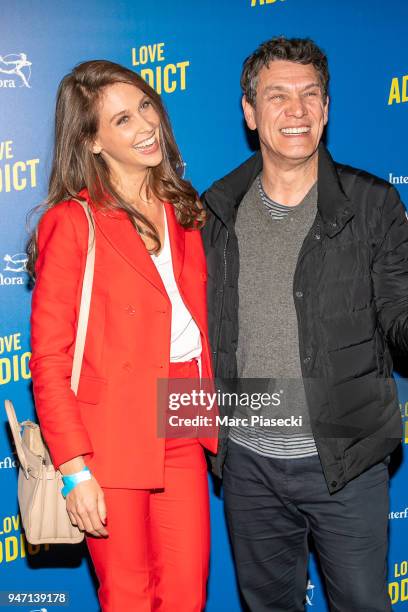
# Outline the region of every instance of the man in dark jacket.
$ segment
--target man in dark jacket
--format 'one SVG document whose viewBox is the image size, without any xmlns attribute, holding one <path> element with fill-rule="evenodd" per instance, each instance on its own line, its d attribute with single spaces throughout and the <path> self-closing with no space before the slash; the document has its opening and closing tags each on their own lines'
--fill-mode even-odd
<svg viewBox="0 0 408 612">
<path fill-rule="evenodd" d="M 303 610 L 307 578 L 308 539 L 311 535 L 319 555 L 332 611 L 391 611 L 386 582 L 388 503 L 388 460 L 401 438 L 401 424 L 390 347 L 405 353 L 408 349 L 408 223 L 405 210 L 394 188 L 384 181 L 361 170 L 334 163 L 321 139 L 328 117 L 328 59 L 311 40 L 276 38 L 261 45 L 245 62 L 241 79 L 244 115 L 249 128 L 258 132 L 261 151 L 214 185 L 204 195 L 209 218 L 203 234 L 208 260 L 209 323 L 216 377 L 223 389 L 234 379 L 271 379 L 282 398 L 286 397 L 278 412 L 271 407 L 266 425 L 230 427 L 228 436 L 222 438 L 214 472 L 223 479 L 226 510 L 240 587 L 247 603 L 253 612 Z M 270 426 L 275 416 L 288 417 L 282 430 Z"/>
</svg>

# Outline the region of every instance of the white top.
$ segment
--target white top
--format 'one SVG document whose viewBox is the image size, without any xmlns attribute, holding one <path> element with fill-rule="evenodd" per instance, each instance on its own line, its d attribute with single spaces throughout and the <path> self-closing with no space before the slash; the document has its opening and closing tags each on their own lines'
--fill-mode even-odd
<svg viewBox="0 0 408 612">
<path fill-rule="evenodd" d="M 165 228 L 164 241 L 161 251 L 157 256 L 152 253 L 151 257 L 160 275 L 172 305 L 171 334 L 171 339 L 170 362 L 179 362 L 188 361 L 194 358 L 199 358 L 202 350 L 200 332 L 188 309 L 186 308 L 179 291 L 174 275 L 172 259 L 166 213 L 163 205 L 164 222 Z"/>
</svg>

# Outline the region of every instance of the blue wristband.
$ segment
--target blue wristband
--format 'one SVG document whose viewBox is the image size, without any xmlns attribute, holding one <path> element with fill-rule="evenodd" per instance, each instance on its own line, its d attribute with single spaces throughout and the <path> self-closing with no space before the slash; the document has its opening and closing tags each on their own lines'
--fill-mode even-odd
<svg viewBox="0 0 408 612">
<path fill-rule="evenodd" d="M 61 491 L 61 492 L 65 499 L 68 494 L 77 484 L 86 480 L 90 480 L 92 476 L 89 469 L 86 465 L 81 471 L 70 475 L 62 476 L 62 480 L 64 484 L 64 486 Z"/>
</svg>

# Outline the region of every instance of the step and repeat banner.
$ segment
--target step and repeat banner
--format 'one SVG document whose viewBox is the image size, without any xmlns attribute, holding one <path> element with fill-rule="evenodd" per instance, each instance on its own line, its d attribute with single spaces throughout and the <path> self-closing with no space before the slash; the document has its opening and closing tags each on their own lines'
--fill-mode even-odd
<svg viewBox="0 0 408 612">
<path fill-rule="evenodd" d="M 239 78 L 243 60 L 263 41 L 275 35 L 311 37 L 328 53 L 331 75 L 330 93 L 331 99 L 327 143 L 336 160 L 371 171 L 394 184 L 408 204 L 408 54 L 406 48 L 408 5 L 404 0 L 342 0 L 154 0 L 15 0 L 3 3 L 0 32 L 0 415 L 0 590 L 67 593 L 54 603 L 73 611 L 97 612 L 96 585 L 84 546 L 30 546 L 23 535 L 16 499 L 17 464 L 3 410 L 4 398 L 13 400 L 19 420 L 34 417 L 29 366 L 30 351 L 29 332 L 30 291 L 26 269 L 27 213 L 44 199 L 50 167 L 55 96 L 59 81 L 77 63 L 92 59 L 112 59 L 140 73 L 164 98 L 186 166 L 186 174 L 200 192 L 252 154 L 241 114 Z M 398 381 L 405 437 L 401 452 L 393 458 L 390 516 L 389 588 L 394 610 L 408 610 L 408 459 L 407 455 L 408 431 L 408 382 L 401 376 Z M 212 552 L 208 612 L 244 610 L 238 594 L 223 511 L 222 497 L 210 479 L 212 515 Z M 317 564 L 312 556 L 306 598 L 307 610 L 326 611 L 327 607 Z M 23 603 L 19 609 L 43 612 L 56 608 L 48 602 L 34 601 Z"/>
</svg>

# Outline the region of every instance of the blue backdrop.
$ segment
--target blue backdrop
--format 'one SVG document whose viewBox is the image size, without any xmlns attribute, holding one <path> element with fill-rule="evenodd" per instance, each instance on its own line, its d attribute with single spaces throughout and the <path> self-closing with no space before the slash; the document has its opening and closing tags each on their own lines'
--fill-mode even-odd
<svg viewBox="0 0 408 612">
<path fill-rule="evenodd" d="M 186 165 L 186 173 L 199 191 L 243 161 L 250 153 L 241 115 L 239 79 L 243 59 L 262 41 L 275 35 L 310 36 L 328 53 L 331 72 L 330 113 L 327 142 L 335 159 L 370 171 L 394 183 L 408 203 L 408 161 L 405 150 L 408 139 L 408 58 L 406 50 L 407 3 L 403 0 L 347 0 L 339 1 L 315 0 L 93 0 L 84 1 L 16 0 L 3 4 L 0 31 L 0 399 L 12 398 L 20 420 L 34 417 L 28 368 L 30 295 L 25 271 L 26 213 L 44 198 L 50 165 L 55 94 L 60 79 L 79 61 L 106 58 L 139 71 L 164 97 Z M 68 591 L 70 610 L 96 612 L 98 607 L 92 574 L 83 547 L 30 547 L 22 535 L 16 500 L 16 463 L 3 415 L 0 432 L 0 591 Z M 391 486 L 389 581 L 394 610 L 408 609 L 408 495 L 405 483 L 408 473 L 408 463 L 401 458 Z M 208 611 L 228 610 L 232 612 L 241 610 L 220 499 L 211 492 L 213 539 Z M 307 606 L 320 611 L 326 610 L 324 591 L 315 563 L 311 561 Z M 406 433 L 404 443 L 408 444 L 408 381 L 399 379 L 401 408 Z M 50 604 L 21 606 L 22 610 L 48 610 Z"/>
</svg>

